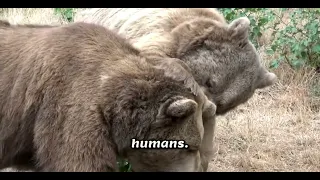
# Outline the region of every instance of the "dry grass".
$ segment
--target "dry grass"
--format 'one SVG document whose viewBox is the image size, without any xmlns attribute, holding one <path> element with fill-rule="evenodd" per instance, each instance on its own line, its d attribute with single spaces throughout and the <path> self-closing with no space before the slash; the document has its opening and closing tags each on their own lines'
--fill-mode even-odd
<svg viewBox="0 0 320 180">
<path fill-rule="evenodd" d="M 320 79 L 319 74 L 312 73 L 311 70 L 305 69 L 297 72 L 290 69 L 290 67 L 283 66 L 274 71 L 278 75 L 279 79 L 277 84 L 269 88 L 257 91 L 253 97 L 246 103 L 224 116 L 217 118 L 217 126 L 215 140 L 215 145 L 216 153 L 209 167 L 209 171 L 320 171 L 320 98 L 313 96 L 310 90 L 316 82 L 320 90 Z M 62 24 L 66 23 L 53 14 L 53 9 L 12 9 L 5 16 L 0 18 L 8 19 L 11 23 L 18 23 Z M 273 59 L 261 52 L 263 62 L 267 64 L 268 59 Z M 265 41 L 267 44 L 270 38 L 266 37 Z"/>
<path fill-rule="evenodd" d="M 1 11 L 0 19 L 4 19 L 9 21 L 10 23 L 15 24 L 19 23 L 20 24 L 26 24 L 30 23 L 41 24 L 49 24 L 56 25 L 68 23 L 65 21 L 60 17 L 54 14 L 54 9 L 52 8 L 10 8 L 6 9 L 2 8 Z"/>
<path fill-rule="evenodd" d="M 274 86 L 267 89 L 257 91 L 253 98 L 249 100 L 246 104 L 240 106 L 235 110 L 223 117 L 218 118 L 215 141 L 216 154 L 211 163 L 210 170 L 213 171 L 320 171 L 320 103 L 319 99 L 313 98 L 309 92 L 308 88 L 310 79 L 314 78 L 314 74 L 307 72 L 294 73 L 289 71 L 279 70 L 275 73 L 279 76 L 279 82 Z"/>
</svg>

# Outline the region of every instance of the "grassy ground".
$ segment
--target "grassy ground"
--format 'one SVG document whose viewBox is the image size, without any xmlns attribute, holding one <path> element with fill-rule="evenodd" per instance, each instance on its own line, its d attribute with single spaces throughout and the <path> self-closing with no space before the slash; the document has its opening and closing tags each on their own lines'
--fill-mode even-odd
<svg viewBox="0 0 320 180">
<path fill-rule="evenodd" d="M 277 84 L 269 88 L 257 91 L 252 99 L 226 115 L 218 118 L 215 140 L 215 147 L 216 153 L 210 164 L 209 171 L 320 171 L 320 97 L 314 95 L 320 91 L 320 79 L 319 74 L 312 73 L 311 70 L 306 69 L 299 71 L 293 71 L 289 67 L 283 66 L 273 71 L 280 78 Z M 68 22 L 59 16 L 55 14 L 53 9 L 14 9 L 10 10 L 1 10 L 0 19 L 7 19 L 12 23 L 64 24 Z M 265 64 L 274 58 L 266 55 L 262 51 L 264 47 L 260 47 L 262 60 Z"/>
</svg>

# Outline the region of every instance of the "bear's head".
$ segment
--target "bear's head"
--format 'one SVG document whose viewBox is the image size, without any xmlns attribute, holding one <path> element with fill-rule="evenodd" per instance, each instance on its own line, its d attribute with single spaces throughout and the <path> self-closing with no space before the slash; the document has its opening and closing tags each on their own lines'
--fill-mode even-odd
<svg viewBox="0 0 320 180">
<path fill-rule="evenodd" d="M 138 66 L 139 70 L 127 71 L 112 77 L 108 79 L 108 85 L 104 89 L 109 93 L 103 96 L 110 98 L 113 103 L 108 103 L 104 112 L 106 119 L 110 119 L 111 134 L 118 153 L 122 158 L 127 158 L 131 165 L 133 171 L 202 171 L 201 159 L 199 151 L 204 134 L 202 117 L 203 113 L 215 114 L 216 106 L 211 102 L 207 98 L 194 79 L 192 75 L 179 65 L 178 60 L 173 59 L 169 61 L 159 60 L 159 62 L 147 67 L 137 61 L 134 66 Z"/>
<path fill-rule="evenodd" d="M 185 22 L 181 24 L 172 30 L 172 34 L 174 39 L 176 50 L 174 56 L 184 61 L 191 69 L 193 75 L 197 82 L 204 88 L 209 99 L 213 101 L 217 106 L 217 115 L 224 114 L 237 106 L 247 101 L 254 93 L 256 89 L 267 87 L 275 83 L 277 78 L 275 74 L 268 72 L 266 68 L 261 65 L 259 56 L 255 48 L 248 38 L 250 26 L 250 21 L 246 18 L 241 17 L 235 20 L 229 24 L 222 22 L 200 18 Z"/>
</svg>

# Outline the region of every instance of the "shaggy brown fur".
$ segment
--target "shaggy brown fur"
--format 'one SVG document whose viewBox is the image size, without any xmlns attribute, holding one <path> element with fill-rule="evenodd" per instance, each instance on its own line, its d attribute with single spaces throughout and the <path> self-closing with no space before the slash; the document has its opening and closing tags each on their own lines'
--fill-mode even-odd
<svg viewBox="0 0 320 180">
<path fill-rule="evenodd" d="M 134 171 L 202 171 L 201 161 L 199 152 L 201 143 L 204 138 L 202 116 L 215 114 L 215 105 L 208 101 L 190 74 L 182 67 L 183 63 L 176 59 L 158 59 L 158 63 L 144 58 L 140 53 L 124 40 L 101 26 L 83 23 L 76 23 L 65 26 L 46 28 L 39 28 L 0 26 L 0 169 L 11 166 L 20 167 L 31 167 L 39 171 L 116 171 L 116 157 L 121 156 L 130 160 Z M 131 149 L 131 138 L 142 140 L 185 140 L 190 149 L 169 149 L 163 150 Z"/>
<path fill-rule="evenodd" d="M 205 92 L 209 99 L 217 105 L 217 115 L 222 115 L 248 100 L 257 88 L 263 88 L 272 85 L 276 80 L 275 74 L 268 72 L 260 63 L 258 55 L 255 48 L 250 42 L 248 38 L 249 28 L 249 20 L 245 18 L 241 18 L 234 20 L 231 24 L 227 24 L 223 16 L 215 8 L 109 8 L 99 8 L 82 11 L 76 15 L 75 21 L 82 21 L 100 24 L 113 30 L 132 42 L 135 47 L 141 50 L 142 54 L 149 57 L 172 57 L 182 59 L 190 68 L 193 75 L 199 84 L 204 87 Z M 206 139 L 203 144 L 203 148 L 202 159 L 209 161 L 212 148 L 215 120 L 204 118 L 205 135 Z"/>
</svg>

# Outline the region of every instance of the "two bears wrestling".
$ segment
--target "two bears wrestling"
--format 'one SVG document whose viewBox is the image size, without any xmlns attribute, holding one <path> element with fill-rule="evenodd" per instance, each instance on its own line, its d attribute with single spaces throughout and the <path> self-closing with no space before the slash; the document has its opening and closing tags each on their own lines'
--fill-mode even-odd
<svg viewBox="0 0 320 180">
<path fill-rule="evenodd" d="M 215 119 L 216 115 L 222 115 L 248 100 L 256 89 L 267 87 L 275 83 L 276 75 L 267 71 L 261 64 L 255 48 L 248 39 L 250 24 L 248 18 L 238 18 L 228 24 L 223 17 L 216 9 L 206 8 L 152 9 L 107 9 L 103 8 L 85 11 L 76 18 L 77 22 L 66 25 L 55 26 L 47 25 L 13 25 L 6 21 L 0 21 L 0 169 L 11 167 L 36 171 L 83 171 L 88 172 L 117 171 L 116 157 L 122 157 L 128 159 L 132 166 L 133 171 L 206 171 L 212 154 Z M 134 149 L 131 145 L 132 139 L 161 141 L 168 140 L 184 141 L 188 148 L 163 149 Z"/>
</svg>

